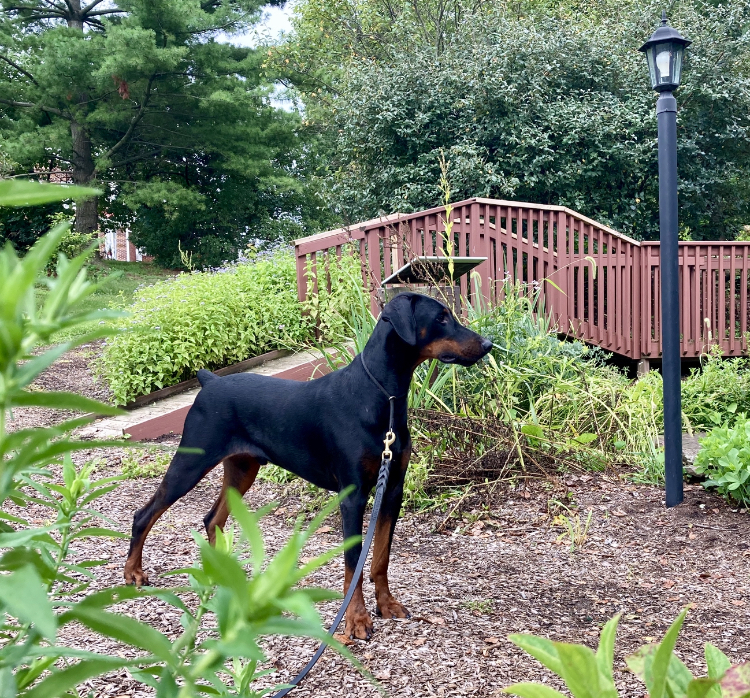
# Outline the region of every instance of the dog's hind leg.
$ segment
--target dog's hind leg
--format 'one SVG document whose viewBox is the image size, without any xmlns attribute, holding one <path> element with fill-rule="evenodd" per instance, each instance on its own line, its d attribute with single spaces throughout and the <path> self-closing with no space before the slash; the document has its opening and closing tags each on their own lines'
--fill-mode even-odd
<svg viewBox="0 0 750 698">
<path fill-rule="evenodd" d="M 229 514 L 226 498 L 228 488 L 235 488 L 242 496 L 246 493 L 255 481 L 260 465 L 256 459 L 247 454 L 235 454 L 224 459 L 224 478 L 221 493 L 204 520 L 209 542 L 213 545 L 215 541 L 215 532 L 217 527 L 223 529 Z"/>
<path fill-rule="evenodd" d="M 204 439 L 207 431 L 204 416 L 194 407 L 188 415 L 185 426 L 185 432 L 180 444 L 180 448 L 201 448 L 203 453 L 186 453 L 178 451 L 173 458 L 167 471 L 152 498 L 134 515 L 129 553 L 124 570 L 126 584 L 148 585 L 148 578 L 142 568 L 142 552 L 147 535 L 160 516 L 175 502 L 193 489 L 202 478 L 226 456 L 226 435 L 217 431 L 210 432 L 210 439 Z"/>
</svg>

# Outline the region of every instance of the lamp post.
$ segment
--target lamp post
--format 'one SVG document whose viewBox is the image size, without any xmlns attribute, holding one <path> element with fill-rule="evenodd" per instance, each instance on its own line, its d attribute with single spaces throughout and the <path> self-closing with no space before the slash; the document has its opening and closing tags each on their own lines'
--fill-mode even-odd
<svg viewBox="0 0 750 698">
<path fill-rule="evenodd" d="M 681 378 L 679 302 L 677 172 L 676 125 L 677 104 L 672 92 L 679 87 L 684 50 L 691 42 L 667 24 L 666 13 L 662 12 L 661 24 L 648 40 L 639 50 L 646 54 L 652 86 L 660 95 L 657 101 L 659 184 L 662 363 L 664 423 L 666 506 L 671 507 L 683 502 L 682 436 L 681 417 Z"/>
</svg>

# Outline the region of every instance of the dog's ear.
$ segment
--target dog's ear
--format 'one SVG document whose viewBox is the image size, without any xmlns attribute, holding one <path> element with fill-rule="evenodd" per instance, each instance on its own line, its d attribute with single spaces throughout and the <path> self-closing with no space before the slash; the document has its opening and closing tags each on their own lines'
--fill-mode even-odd
<svg viewBox="0 0 750 698">
<path fill-rule="evenodd" d="M 383 313 L 382 319 L 391 324 L 398 335 L 403 341 L 412 346 L 415 346 L 417 342 L 416 331 L 416 321 L 414 315 L 414 303 L 416 296 L 412 294 L 399 294 L 385 306 Z"/>
</svg>

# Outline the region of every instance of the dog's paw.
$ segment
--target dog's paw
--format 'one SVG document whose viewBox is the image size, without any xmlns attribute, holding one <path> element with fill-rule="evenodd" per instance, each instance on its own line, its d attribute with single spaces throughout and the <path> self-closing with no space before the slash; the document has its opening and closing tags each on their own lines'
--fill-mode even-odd
<svg viewBox="0 0 750 698">
<path fill-rule="evenodd" d="M 139 588 L 142 586 L 149 586 L 150 584 L 148 577 L 141 567 L 131 567 L 126 564 L 124 574 L 125 581 L 127 585 L 134 585 Z"/>
<path fill-rule="evenodd" d="M 344 635 L 351 639 L 369 640 L 372 636 L 373 630 L 373 623 L 369 614 L 364 607 L 357 607 L 353 608 L 350 606 L 346 613 L 346 621 Z"/>
<path fill-rule="evenodd" d="M 387 619 L 404 618 L 410 619 L 411 615 L 407 608 L 396 600 L 391 594 L 377 600 L 377 615 Z"/>
</svg>

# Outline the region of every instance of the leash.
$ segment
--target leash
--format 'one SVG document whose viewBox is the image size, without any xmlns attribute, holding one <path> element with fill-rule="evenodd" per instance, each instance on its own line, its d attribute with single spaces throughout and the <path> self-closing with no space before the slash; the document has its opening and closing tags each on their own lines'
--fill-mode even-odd
<svg viewBox="0 0 750 698">
<path fill-rule="evenodd" d="M 384 449 L 382 453 L 381 464 L 378 475 L 374 502 L 366 536 L 363 542 L 362 549 L 349 588 L 340 608 L 328 632 L 328 636 L 333 636 L 343 618 L 357 588 L 359 579 L 362 574 L 375 532 L 375 524 L 378 518 L 385 490 L 389 475 L 392 458 L 390 447 L 395 441 L 394 422 L 395 401 L 401 397 L 391 396 L 371 374 L 364 361 L 363 354 L 360 354 L 362 364 L 368 376 L 383 393 L 388 397 L 390 410 L 389 427 L 384 439 Z M 289 682 L 289 686 L 274 694 L 271 698 L 282 698 L 298 686 L 318 661 L 327 647 L 327 643 L 322 643 L 306 666 Z"/>
</svg>

